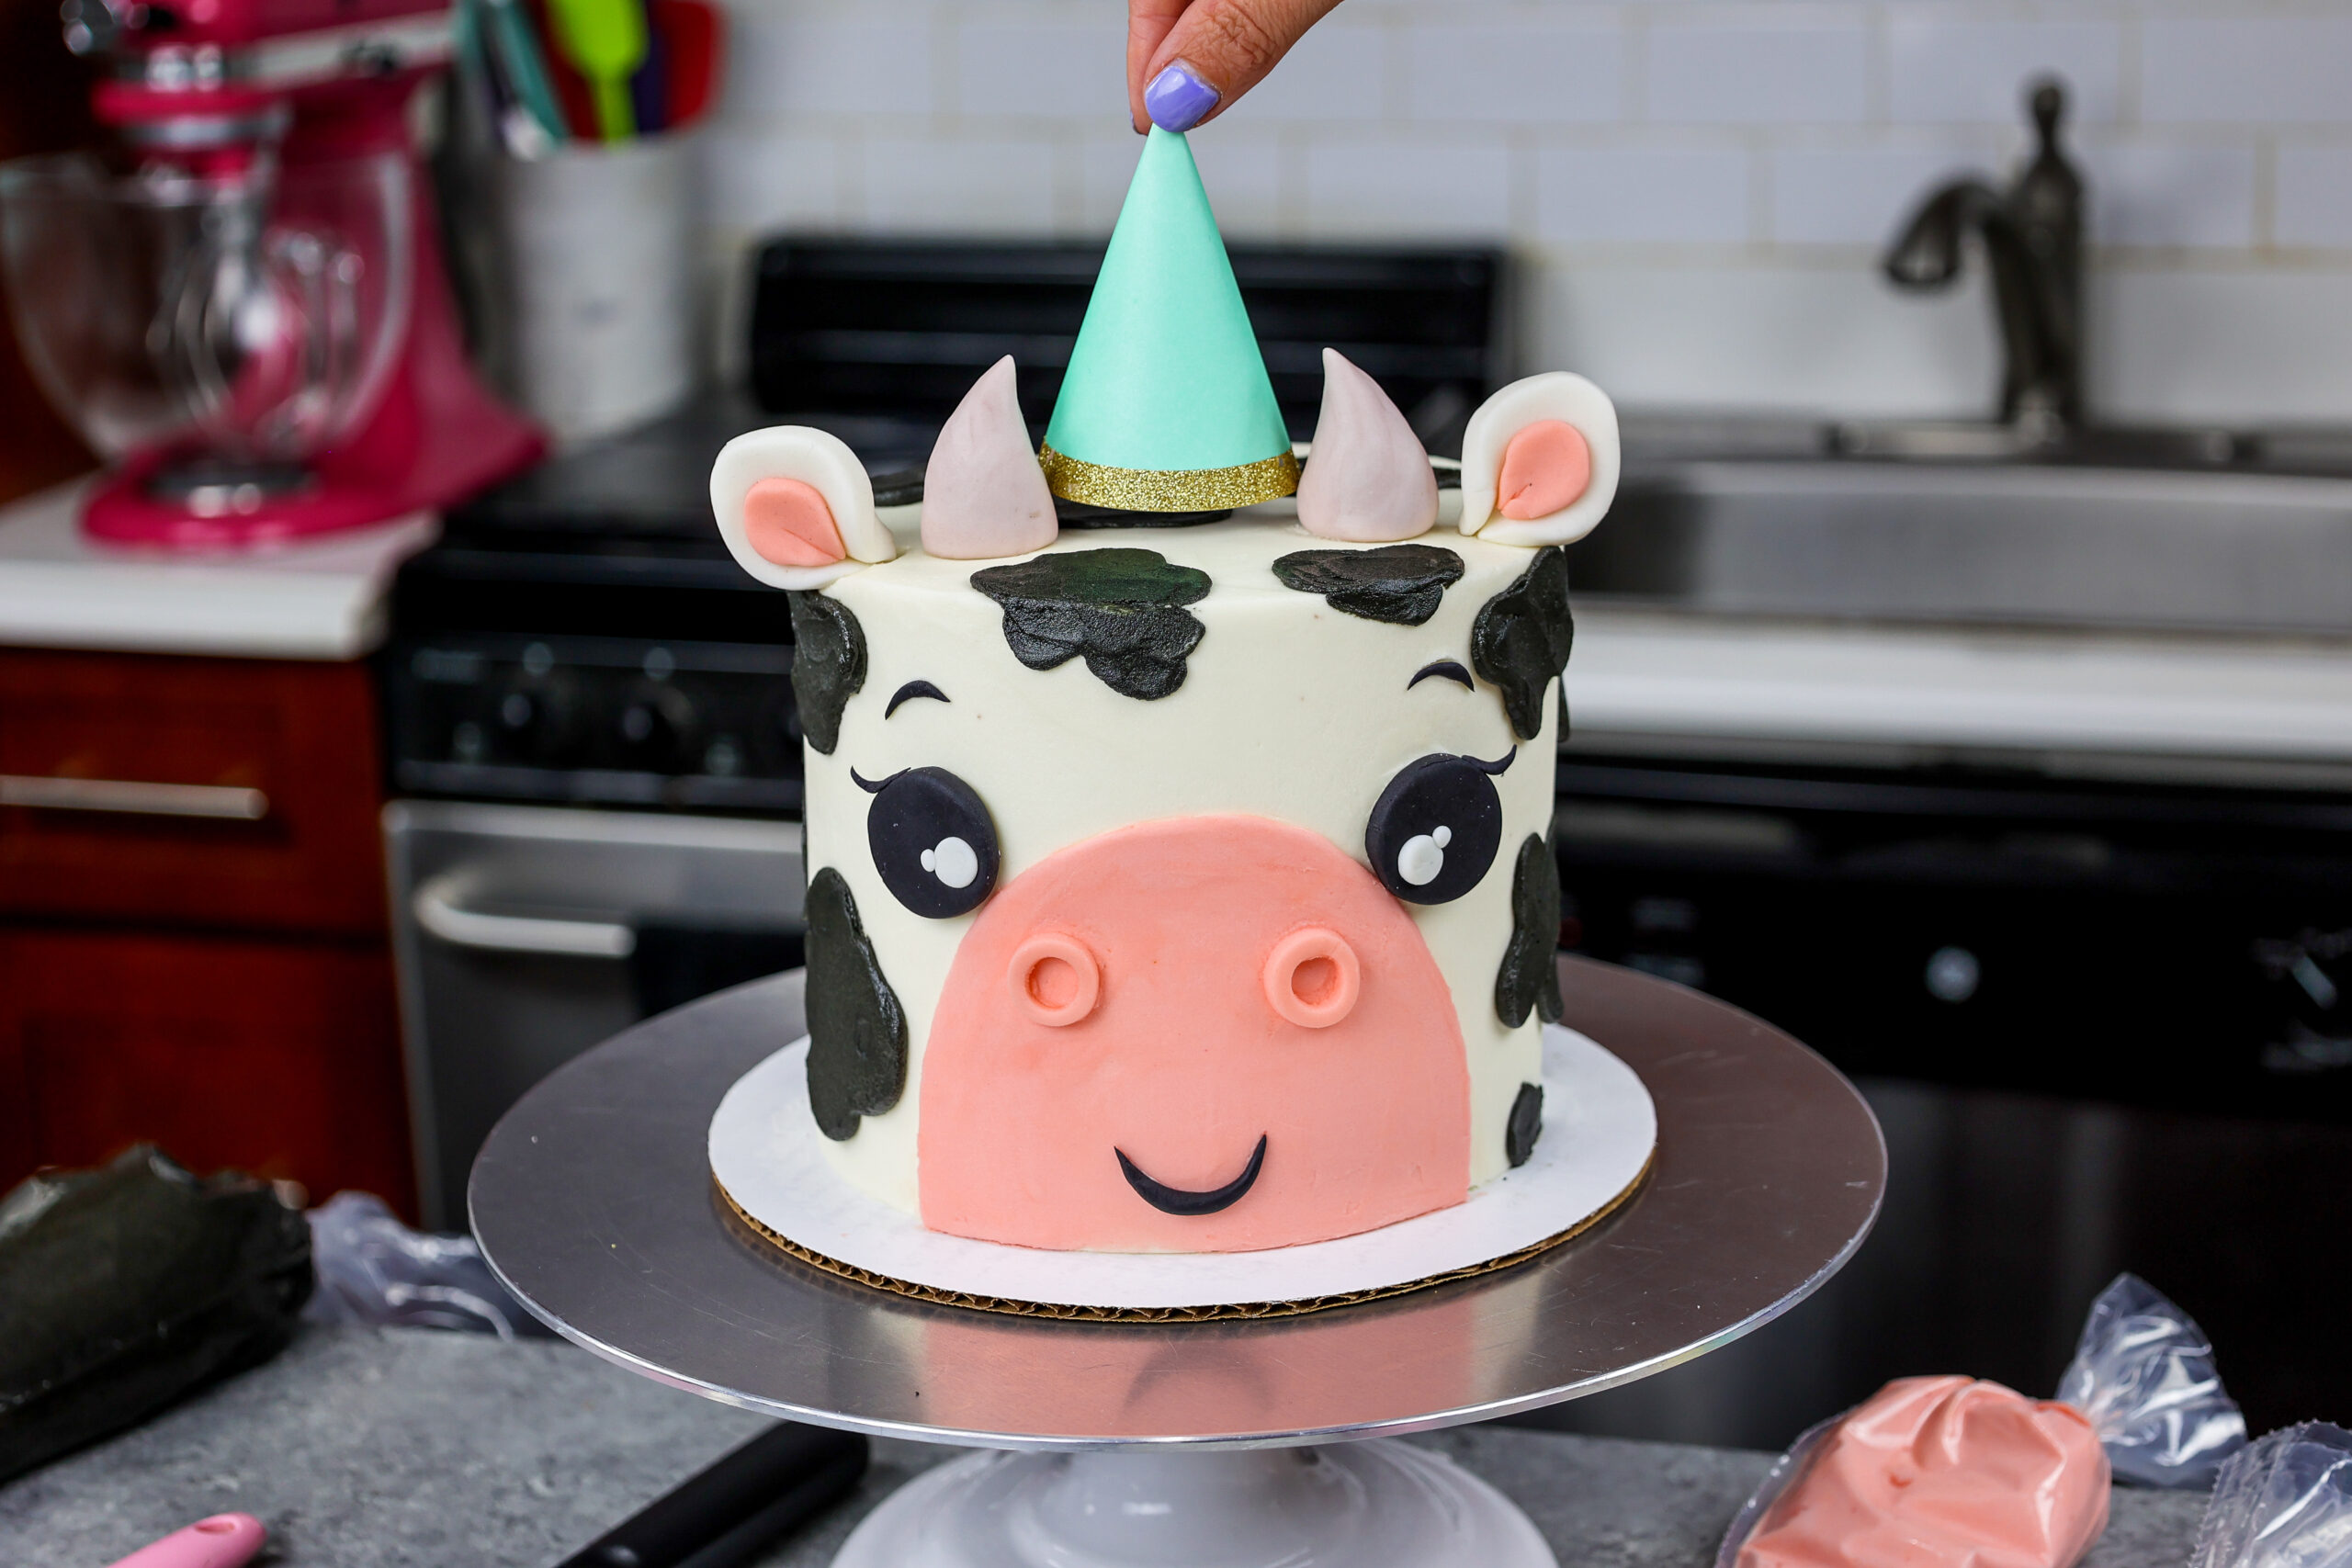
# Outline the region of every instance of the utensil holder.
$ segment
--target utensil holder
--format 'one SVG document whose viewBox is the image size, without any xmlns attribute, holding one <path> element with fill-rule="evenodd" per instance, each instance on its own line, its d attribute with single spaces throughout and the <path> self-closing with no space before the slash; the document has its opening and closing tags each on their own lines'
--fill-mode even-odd
<svg viewBox="0 0 2352 1568">
<path fill-rule="evenodd" d="M 499 160 L 498 207 L 508 270 L 514 393 L 560 443 L 578 443 L 643 423 L 676 408 L 691 395 L 698 379 L 699 308 L 695 244 L 699 184 L 695 135 L 675 134 L 613 144 L 569 142 L 535 160 Z"/>
</svg>

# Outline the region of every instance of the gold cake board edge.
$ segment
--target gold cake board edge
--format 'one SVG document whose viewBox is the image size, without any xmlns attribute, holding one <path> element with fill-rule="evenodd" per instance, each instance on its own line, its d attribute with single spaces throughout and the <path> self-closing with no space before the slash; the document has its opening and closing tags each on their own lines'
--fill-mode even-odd
<svg viewBox="0 0 2352 1568">
<path fill-rule="evenodd" d="M 1656 1164 L 1655 1142 L 1640 1171 L 1617 1195 L 1566 1229 L 1496 1258 L 1395 1284 L 1288 1301 L 1148 1308 L 1125 1308 L 1031 1302 L 945 1290 L 901 1280 L 836 1259 L 790 1240 L 745 1212 L 714 1170 L 711 1186 L 730 1213 L 763 1243 L 797 1260 L 842 1279 L 925 1303 L 1012 1315 L 1069 1321 L 1149 1323 L 1199 1322 L 1295 1316 L 1393 1297 L 1510 1269 L 1579 1235 L 1621 1208 L 1648 1180 Z"/>
</svg>

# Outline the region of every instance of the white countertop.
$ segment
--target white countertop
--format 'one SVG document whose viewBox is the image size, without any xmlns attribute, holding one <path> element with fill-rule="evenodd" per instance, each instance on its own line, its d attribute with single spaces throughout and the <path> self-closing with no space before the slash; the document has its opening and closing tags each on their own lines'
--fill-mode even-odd
<svg viewBox="0 0 2352 1568">
<path fill-rule="evenodd" d="M 123 548 L 88 540 L 77 525 L 82 498 L 93 479 L 85 478 L 0 508 L 0 645 L 325 660 L 352 660 L 371 650 L 385 635 L 386 598 L 399 562 L 433 541 L 440 525 L 426 513 L 308 541 L 243 551 L 196 552 Z"/>
</svg>

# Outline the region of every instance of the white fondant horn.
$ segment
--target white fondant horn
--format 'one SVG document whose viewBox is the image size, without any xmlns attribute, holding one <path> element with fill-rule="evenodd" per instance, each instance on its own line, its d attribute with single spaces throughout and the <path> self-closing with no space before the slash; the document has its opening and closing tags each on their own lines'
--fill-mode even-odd
<svg viewBox="0 0 2352 1568">
<path fill-rule="evenodd" d="M 714 462 L 710 481 L 711 502 L 723 541 L 744 570 L 763 583 L 789 590 L 814 590 L 868 565 L 896 558 L 898 546 L 876 514 L 870 478 L 855 455 L 837 436 L 811 427 L 778 426 L 745 433 L 727 444 Z"/>
<path fill-rule="evenodd" d="M 1462 532 L 1498 543 L 1539 546 L 1570 544 L 1590 531 L 1613 502 L 1621 468 L 1618 423 L 1612 402 L 1594 383 L 1568 372 L 1551 372 L 1519 380 L 1499 389 L 1474 412 L 1465 431 L 1462 462 Z"/>
<path fill-rule="evenodd" d="M 1301 525 L 1318 536 L 1358 542 L 1407 540 L 1426 532 L 1437 519 L 1439 496 L 1428 454 L 1399 410 L 1370 376 L 1328 346 L 1323 352 L 1325 384 L 1313 446 L 1296 496 Z"/>
<path fill-rule="evenodd" d="M 1007 355 L 977 379 L 942 429 L 926 469 L 921 528 L 924 551 L 951 560 L 996 558 L 1041 550 L 1058 536 L 1055 505 L 1018 403 L 1014 360 Z"/>
</svg>

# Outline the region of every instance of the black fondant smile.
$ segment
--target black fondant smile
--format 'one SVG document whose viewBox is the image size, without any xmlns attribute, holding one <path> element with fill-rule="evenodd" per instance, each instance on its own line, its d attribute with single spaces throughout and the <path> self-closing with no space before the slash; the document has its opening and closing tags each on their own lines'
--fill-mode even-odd
<svg viewBox="0 0 2352 1568">
<path fill-rule="evenodd" d="M 1121 1169 L 1133 1190 L 1153 1207 L 1172 1215 L 1199 1216 L 1216 1213 L 1232 1205 L 1250 1190 L 1261 1170 L 1268 1140 L 1261 1134 L 1244 1171 L 1234 1181 L 1209 1190 L 1188 1190 L 1166 1186 L 1145 1174 L 1123 1151 L 1114 1149 Z"/>
</svg>

